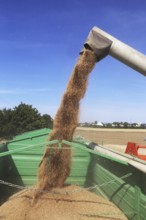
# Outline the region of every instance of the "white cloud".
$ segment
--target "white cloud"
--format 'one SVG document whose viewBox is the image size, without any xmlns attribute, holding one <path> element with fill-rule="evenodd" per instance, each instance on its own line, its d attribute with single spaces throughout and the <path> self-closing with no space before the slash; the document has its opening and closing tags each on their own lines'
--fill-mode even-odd
<svg viewBox="0 0 146 220">
<path fill-rule="evenodd" d="M 0 95 L 3 94 L 13 94 L 15 92 L 13 90 L 1 89 L 0 90 Z"/>
<path fill-rule="evenodd" d="M 31 89 L 11 89 L 13 90 L 9 89 L 11 90 L 7 89 L 0 89 L 0 95 L 4 95 L 9 94 L 9 95 L 14 94 L 27 94 L 31 92 L 32 93 L 34 93 L 47 92 L 51 90 L 47 88 L 33 88 Z"/>
</svg>

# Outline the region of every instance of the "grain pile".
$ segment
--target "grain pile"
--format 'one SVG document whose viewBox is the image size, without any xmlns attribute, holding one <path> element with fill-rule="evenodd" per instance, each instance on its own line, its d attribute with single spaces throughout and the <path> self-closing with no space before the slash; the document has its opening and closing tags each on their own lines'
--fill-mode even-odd
<svg viewBox="0 0 146 220">
<path fill-rule="evenodd" d="M 80 100 L 83 98 L 86 91 L 87 83 L 89 74 L 92 70 L 97 60 L 95 53 L 91 50 L 85 49 L 80 56 L 78 61 L 73 71 L 64 95 L 62 99 L 61 103 L 54 120 L 52 132 L 49 137 L 49 141 L 54 140 L 59 140 L 59 141 L 63 140 L 72 141 L 74 131 L 78 124 L 78 117 Z M 71 149 L 65 149 L 69 146 L 64 145 L 62 146 L 63 150 L 57 149 L 57 145 L 52 145 L 53 149 L 47 148 L 45 152 L 39 168 L 38 177 L 38 192 L 44 190 L 48 190 L 54 187 L 62 187 L 67 177 L 69 176 L 71 163 Z"/>
<path fill-rule="evenodd" d="M 37 203 L 32 207 L 31 202 L 33 196 L 33 192 L 28 190 L 22 191 L 16 194 L 9 199 L 7 203 L 3 204 L 0 209 L 0 219 L 5 220 L 94 220 L 124 220 L 128 219 L 121 213 L 121 211 L 110 202 L 102 198 L 97 196 L 93 193 L 86 191 L 85 188 L 82 192 L 80 187 L 75 186 L 65 186 L 62 188 L 57 188 L 47 193 L 42 194 L 39 199 Z"/>
</svg>

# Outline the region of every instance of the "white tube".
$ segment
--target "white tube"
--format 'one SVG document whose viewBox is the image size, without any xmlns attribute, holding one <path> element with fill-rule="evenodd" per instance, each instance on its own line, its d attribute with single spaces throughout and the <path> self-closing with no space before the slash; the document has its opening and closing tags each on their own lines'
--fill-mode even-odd
<svg viewBox="0 0 146 220">
<path fill-rule="evenodd" d="M 95 26 L 92 30 L 96 32 L 96 33 L 101 35 L 112 41 L 112 44 L 109 50 L 109 55 L 110 55 L 115 58 L 127 65 L 135 70 L 139 72 L 145 76 L 146 76 L 146 56 L 131 47 L 130 47 L 112 36 L 107 33 L 96 27 Z"/>
</svg>

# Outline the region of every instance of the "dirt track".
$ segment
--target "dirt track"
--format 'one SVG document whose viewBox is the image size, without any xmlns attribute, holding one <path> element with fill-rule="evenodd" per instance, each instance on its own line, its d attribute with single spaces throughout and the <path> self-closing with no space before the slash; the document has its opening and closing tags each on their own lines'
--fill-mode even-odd
<svg viewBox="0 0 146 220">
<path fill-rule="evenodd" d="M 146 141 L 143 140 L 146 138 L 146 129 L 115 129 L 97 128 L 90 128 L 78 127 L 75 132 L 75 136 L 81 136 L 86 139 L 97 143 L 103 145 L 113 144 L 114 145 L 127 145 L 128 142 L 135 142 L 140 145 L 146 145 Z"/>
</svg>

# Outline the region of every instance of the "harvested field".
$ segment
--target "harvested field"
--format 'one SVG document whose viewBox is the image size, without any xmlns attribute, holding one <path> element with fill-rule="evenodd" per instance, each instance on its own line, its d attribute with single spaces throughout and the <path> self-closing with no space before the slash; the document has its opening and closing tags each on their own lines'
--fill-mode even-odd
<svg viewBox="0 0 146 220">
<path fill-rule="evenodd" d="M 42 195 L 34 206 L 31 206 L 32 198 L 33 194 L 32 191 L 25 190 L 18 193 L 13 196 L 4 204 L 0 208 L 0 219 L 7 220 L 37 220 L 35 219 L 44 220 L 93 220 L 91 219 L 98 220 L 125 220 L 127 219 L 116 206 L 112 203 L 86 190 L 76 186 L 70 185 L 71 186 L 66 186 L 62 188 L 55 189 L 51 192 L 46 193 Z"/>
<path fill-rule="evenodd" d="M 124 145 L 126 146 L 128 142 L 135 142 L 140 145 L 146 145 L 146 141 L 143 140 L 146 138 L 146 129 L 115 129 L 97 128 L 92 128 L 78 127 L 75 132 L 75 136 L 80 136 L 86 139 L 97 143 L 101 145 L 105 145 L 105 146 L 110 144 L 115 145 Z"/>
</svg>

